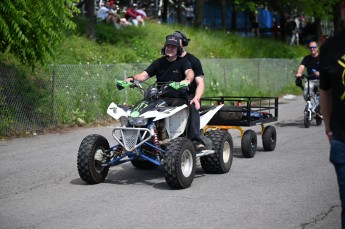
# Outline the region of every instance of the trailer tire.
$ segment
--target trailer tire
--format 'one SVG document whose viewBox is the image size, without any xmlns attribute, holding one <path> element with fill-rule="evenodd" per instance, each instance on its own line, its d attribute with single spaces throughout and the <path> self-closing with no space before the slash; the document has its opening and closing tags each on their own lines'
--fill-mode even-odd
<svg viewBox="0 0 345 229">
<path fill-rule="evenodd" d="M 256 133 L 252 130 L 246 130 L 243 135 L 241 139 L 241 145 L 242 153 L 245 158 L 253 158 L 255 155 L 257 147 L 257 137 Z"/>
<path fill-rule="evenodd" d="M 186 188 L 190 186 L 194 179 L 195 172 L 196 168 L 196 158 L 194 146 L 192 142 L 188 138 L 179 137 L 170 141 L 170 142 L 165 152 L 164 157 L 164 173 L 165 179 L 168 185 L 174 189 L 182 189 Z"/>
<path fill-rule="evenodd" d="M 276 131 L 275 127 L 271 126 L 266 126 L 264 129 L 263 136 L 262 134 L 263 147 L 265 151 L 274 151 L 276 144 L 277 138 Z"/>
<path fill-rule="evenodd" d="M 233 142 L 231 134 L 229 132 L 220 130 L 213 130 L 207 132 L 205 136 L 212 141 L 212 149 L 216 153 L 200 157 L 200 162 L 203 169 L 206 173 L 211 173 L 218 174 L 227 173 L 230 169 L 232 164 L 233 158 Z"/>
<path fill-rule="evenodd" d="M 81 143 L 78 151 L 77 162 L 77 166 L 79 175 L 82 180 L 89 184 L 95 184 L 99 183 L 104 182 L 109 170 L 109 166 L 102 166 L 102 164 L 106 163 L 110 160 L 103 155 L 105 154 L 109 154 L 108 150 L 110 149 L 109 144 L 106 138 L 100 135 L 94 134 L 95 135 L 90 135 L 84 138 Z"/>
</svg>

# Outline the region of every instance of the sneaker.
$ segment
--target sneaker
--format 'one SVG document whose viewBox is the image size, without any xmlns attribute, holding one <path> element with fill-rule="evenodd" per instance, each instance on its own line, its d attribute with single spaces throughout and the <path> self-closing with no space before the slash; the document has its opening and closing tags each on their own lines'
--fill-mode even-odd
<svg viewBox="0 0 345 229">
<path fill-rule="evenodd" d="M 200 151 L 205 150 L 205 145 L 199 142 L 195 143 L 194 142 L 194 146 L 196 151 Z"/>
</svg>

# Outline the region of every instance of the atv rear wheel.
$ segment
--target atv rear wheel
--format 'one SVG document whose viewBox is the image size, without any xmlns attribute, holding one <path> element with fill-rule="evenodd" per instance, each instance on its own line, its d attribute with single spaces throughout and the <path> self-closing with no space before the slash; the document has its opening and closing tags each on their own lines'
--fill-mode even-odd
<svg viewBox="0 0 345 229">
<path fill-rule="evenodd" d="M 322 123 L 322 119 L 319 115 L 315 115 L 317 116 L 315 117 L 317 126 L 321 125 Z"/>
<path fill-rule="evenodd" d="M 104 181 L 107 175 L 109 170 L 109 166 L 102 166 L 102 164 L 106 163 L 110 160 L 105 156 L 110 153 L 108 151 L 110 147 L 108 142 L 106 138 L 100 135 L 90 135 L 84 138 L 80 146 L 78 151 L 77 162 L 78 171 L 80 178 L 84 181 L 89 184 L 95 184 L 100 183 Z"/>
<path fill-rule="evenodd" d="M 168 185 L 175 189 L 183 189 L 189 187 L 193 181 L 195 173 L 196 167 L 196 157 L 193 143 L 188 139 L 182 137 L 178 137 L 178 138 L 171 140 L 165 152 L 164 157 L 164 171 L 165 179 Z"/>
<path fill-rule="evenodd" d="M 226 173 L 230 170 L 232 164 L 233 158 L 233 141 L 231 136 L 229 132 L 220 130 L 213 130 L 207 132 L 205 136 L 212 141 L 212 149 L 216 153 L 200 157 L 200 162 L 202 167 L 205 172 L 210 173 L 219 173 L 217 174 Z"/>
<path fill-rule="evenodd" d="M 241 139 L 241 145 L 242 153 L 245 158 L 253 158 L 255 155 L 257 147 L 257 137 L 256 133 L 252 130 L 251 131 L 250 129 L 245 131 Z"/>
</svg>

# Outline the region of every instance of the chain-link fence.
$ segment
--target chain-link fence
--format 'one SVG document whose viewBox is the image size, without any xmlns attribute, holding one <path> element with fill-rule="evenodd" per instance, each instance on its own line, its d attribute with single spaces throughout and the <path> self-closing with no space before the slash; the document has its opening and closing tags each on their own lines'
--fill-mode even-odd
<svg viewBox="0 0 345 229">
<path fill-rule="evenodd" d="M 34 74 L 29 76 L 18 68 L 11 66 L 0 65 L 0 135 L 11 135 L 19 132 L 36 131 L 63 125 L 91 123 L 107 119 L 106 109 L 111 102 L 123 104 L 128 104 L 140 98 L 139 93 L 131 89 L 120 91 L 116 90 L 115 81 L 141 72 L 147 67 L 148 63 L 138 63 L 136 64 L 92 65 L 51 65 L 46 73 Z M 205 96 L 225 95 L 230 96 L 277 96 L 284 87 L 293 84 L 294 80 L 293 75 L 299 63 L 299 60 L 275 59 L 202 59 L 205 76 Z"/>
</svg>

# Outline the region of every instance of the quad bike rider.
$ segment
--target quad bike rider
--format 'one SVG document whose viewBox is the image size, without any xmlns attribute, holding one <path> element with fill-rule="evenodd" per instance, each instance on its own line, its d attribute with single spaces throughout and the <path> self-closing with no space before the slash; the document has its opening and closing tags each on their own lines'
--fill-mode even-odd
<svg viewBox="0 0 345 229">
<path fill-rule="evenodd" d="M 130 161 L 137 169 L 153 169 L 159 166 L 163 166 L 165 179 L 168 185 L 174 188 L 186 188 L 190 186 L 194 178 L 196 162 L 196 158 L 200 157 L 201 166 L 205 172 L 216 173 L 225 173 L 229 171 L 232 163 L 233 155 L 233 144 L 231 135 L 228 131 L 213 130 L 209 131 L 202 137 L 206 144 L 204 150 L 198 150 L 186 135 L 186 130 L 189 112 L 184 96 L 189 83 L 193 80 L 193 72 L 190 68 L 190 63 L 177 56 L 181 51 L 180 40 L 173 36 L 167 36 L 164 48 L 164 56 L 153 62 L 144 72 L 117 83 L 118 88 L 122 89 L 126 87 L 139 89 L 145 97 L 130 108 L 111 103 L 106 112 L 115 119 L 121 122 L 121 126 L 113 128 L 113 137 L 119 143 L 111 148 L 106 138 L 99 135 L 90 135 L 84 138 L 79 148 L 78 157 L 78 171 L 81 179 L 88 183 L 93 184 L 103 182 L 107 176 L 110 166 L 118 165 Z M 213 116 L 223 105 L 220 105 L 202 113 L 200 120 L 200 130 L 204 127 Z M 158 82 L 144 90 L 141 82 L 155 74 Z"/>
</svg>

